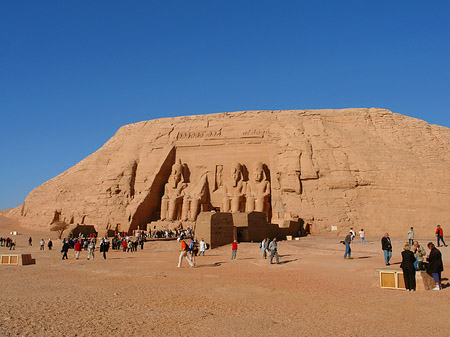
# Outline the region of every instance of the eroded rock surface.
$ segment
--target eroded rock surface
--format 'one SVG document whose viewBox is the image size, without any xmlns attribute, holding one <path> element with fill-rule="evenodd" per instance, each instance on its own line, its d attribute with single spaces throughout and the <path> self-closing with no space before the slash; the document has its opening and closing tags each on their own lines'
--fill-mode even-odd
<svg viewBox="0 0 450 337">
<path fill-rule="evenodd" d="M 162 219 L 194 221 L 201 211 L 242 211 L 255 210 L 267 212 L 268 221 L 282 226 L 288 220 L 303 219 L 311 228 L 313 233 L 327 233 L 336 225 L 338 235 L 346 232 L 350 226 L 365 229 L 367 235 L 375 235 L 388 230 L 392 236 L 405 235 L 408 228 L 414 225 L 417 235 L 427 234 L 434 229 L 436 223 L 450 223 L 450 172 L 450 129 L 380 109 L 366 109 L 273 111 L 249 111 L 151 120 L 124 126 L 101 148 L 70 169 L 33 190 L 21 206 L 4 214 L 18 218 L 24 226 L 48 228 L 53 220 L 93 225 L 99 230 L 111 229 L 124 231 L 145 227 L 149 222 Z"/>
</svg>

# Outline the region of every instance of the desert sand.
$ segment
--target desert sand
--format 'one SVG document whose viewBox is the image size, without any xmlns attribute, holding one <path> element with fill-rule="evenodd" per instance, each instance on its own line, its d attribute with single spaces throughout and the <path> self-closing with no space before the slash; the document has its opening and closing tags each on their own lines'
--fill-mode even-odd
<svg viewBox="0 0 450 337">
<path fill-rule="evenodd" d="M 259 243 L 241 243 L 239 247 L 236 261 L 230 261 L 230 245 L 207 251 L 205 257 L 197 257 L 197 267 L 190 269 L 185 260 L 181 269 L 176 267 L 180 245 L 176 242 L 150 242 L 137 252 L 110 251 L 104 261 L 98 251 L 94 261 L 86 260 L 87 252 L 83 251 L 79 260 L 75 260 L 73 250 L 69 250 L 69 260 L 61 260 L 61 241 L 56 240 L 55 233 L 30 231 L 1 216 L 0 221 L 0 236 L 9 236 L 10 230 L 18 230 L 16 253 L 31 253 L 38 263 L 27 266 L 0 266 L 0 333 L 9 336 L 261 336 L 402 336 L 421 335 L 448 336 L 450 332 L 450 287 L 440 291 L 423 291 L 410 292 L 379 288 L 376 269 L 385 267 L 379 237 L 368 237 L 366 246 L 356 242 L 353 246 L 353 260 L 343 260 L 344 246 L 338 242 L 343 238 L 312 235 L 296 241 L 283 241 L 279 243 L 280 265 L 271 265 L 260 256 Z M 401 260 L 400 251 L 406 239 L 393 238 L 393 264 L 390 268 L 397 269 Z M 445 284 L 450 268 L 450 247 L 442 248 Z M 54 240 L 54 251 L 39 251 L 39 242 L 42 237 L 46 242 L 50 236 Z M 418 239 L 423 244 L 433 239 L 434 228 L 430 228 L 430 236 Z M 28 247 L 27 241 L 30 234 L 33 238 L 33 247 Z M 1 255 L 10 252 L 4 247 L 0 247 Z"/>
</svg>

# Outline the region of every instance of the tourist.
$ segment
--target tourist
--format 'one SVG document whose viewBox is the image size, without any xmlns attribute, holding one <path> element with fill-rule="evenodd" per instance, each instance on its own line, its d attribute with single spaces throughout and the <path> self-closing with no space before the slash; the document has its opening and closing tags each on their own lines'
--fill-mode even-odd
<svg viewBox="0 0 450 337">
<path fill-rule="evenodd" d="M 75 254 L 75 258 L 78 259 L 79 259 L 79 257 L 82 247 L 81 240 L 77 240 L 77 241 L 74 246 Z"/>
<path fill-rule="evenodd" d="M 437 238 L 437 247 L 440 247 L 440 242 L 441 240 L 443 244 L 446 248 L 447 247 L 446 243 L 445 243 L 443 235 L 443 231 L 440 225 L 437 225 L 437 228 L 435 233 Z"/>
<path fill-rule="evenodd" d="M 178 266 L 176 267 L 180 268 L 181 267 L 183 256 L 187 260 L 191 268 L 195 266 L 188 255 L 188 246 L 184 240 L 180 240 L 181 242 L 181 250 L 180 252 Z"/>
<path fill-rule="evenodd" d="M 414 254 L 411 250 L 411 246 L 408 244 L 406 244 L 402 253 L 402 261 L 400 267 L 403 271 L 403 275 L 404 279 L 405 287 L 407 291 L 416 291 L 416 284 L 415 275 L 416 271 L 414 265 L 416 259 L 415 258 Z"/>
<path fill-rule="evenodd" d="M 411 247 L 414 243 L 414 230 L 412 226 L 408 232 L 408 242 Z"/>
<path fill-rule="evenodd" d="M 429 274 L 430 272 L 436 284 L 435 288 L 431 289 L 434 290 L 441 290 L 441 273 L 443 270 L 442 254 L 441 253 L 434 245 L 431 241 L 427 245 L 430 250 L 430 252 L 427 259 L 428 261 L 428 265 L 427 270 Z"/>
<path fill-rule="evenodd" d="M 260 244 L 260 248 L 262 252 L 262 257 L 265 259 L 267 259 L 267 240 L 265 237 Z"/>
<path fill-rule="evenodd" d="M 103 254 L 103 258 L 106 259 L 106 253 L 108 252 L 110 243 L 109 242 L 109 241 L 106 237 L 102 239 L 100 246 L 100 252 L 104 253 Z"/>
<path fill-rule="evenodd" d="M 355 237 L 356 236 L 354 231 L 353 228 L 354 227 L 351 227 L 349 232 L 351 233 L 351 242 L 352 244 Z"/>
<path fill-rule="evenodd" d="M 28 240 L 28 245 L 31 246 L 32 246 L 32 237 L 30 236 Z"/>
<path fill-rule="evenodd" d="M 188 251 L 192 262 L 195 264 L 195 253 L 196 247 L 194 239 L 191 238 L 190 241 L 189 245 L 189 249 Z"/>
<path fill-rule="evenodd" d="M 66 240 L 65 238 L 62 243 L 62 247 L 61 252 L 63 253 L 62 260 L 67 259 L 68 259 L 68 258 L 67 254 L 69 249 L 69 245 L 67 241 Z"/>
<path fill-rule="evenodd" d="M 132 252 L 133 252 L 133 248 L 134 246 L 132 241 L 130 239 L 127 244 L 127 253 L 131 251 Z"/>
<path fill-rule="evenodd" d="M 124 239 L 122 239 L 122 244 L 123 252 L 126 252 L 127 250 L 127 241 Z"/>
<path fill-rule="evenodd" d="M 266 257 L 270 255 L 269 247 L 270 239 L 271 238 L 266 238 L 266 247 L 265 254 L 266 252 Z"/>
<path fill-rule="evenodd" d="M 49 237 L 48 244 L 48 250 L 52 250 L 53 243 L 51 239 Z"/>
<path fill-rule="evenodd" d="M 424 259 L 426 255 L 426 250 L 419 245 L 418 241 L 414 241 L 413 245 L 411 248 L 412 251 L 415 257 L 415 263 L 414 265 L 416 270 L 424 270 Z"/>
<path fill-rule="evenodd" d="M 40 244 L 40 250 L 44 250 L 44 247 L 45 243 L 44 239 L 41 239 Z"/>
<path fill-rule="evenodd" d="M 237 242 L 235 239 L 232 244 L 232 251 L 231 258 L 232 260 L 236 260 L 236 256 L 238 247 Z"/>
<path fill-rule="evenodd" d="M 90 260 L 91 256 L 93 261 L 94 260 L 95 248 L 95 240 L 96 239 L 92 238 L 89 240 L 88 249 L 88 253 L 87 260 Z"/>
<path fill-rule="evenodd" d="M 389 234 L 386 232 L 384 236 L 381 240 L 382 245 L 382 249 L 384 253 L 385 263 L 386 265 L 390 265 L 390 260 L 392 256 L 392 248 L 391 239 L 389 238 Z"/>
<path fill-rule="evenodd" d="M 361 244 L 365 244 L 365 234 L 364 229 L 361 229 L 359 232 L 361 243 Z"/>
<path fill-rule="evenodd" d="M 346 236 L 344 240 L 345 250 L 344 258 L 348 258 L 351 259 L 351 248 L 350 246 L 352 242 L 352 235 L 351 230 L 347 236 Z"/>
<path fill-rule="evenodd" d="M 277 258 L 276 259 L 276 264 L 279 264 L 279 258 L 277 250 L 277 241 L 276 237 L 270 242 L 269 246 L 270 256 L 270 264 L 273 264 L 273 257 Z"/>
<path fill-rule="evenodd" d="M 16 242 L 15 238 L 14 240 L 13 238 L 10 243 L 9 251 L 10 250 L 15 250 Z"/>
<path fill-rule="evenodd" d="M 199 244 L 199 256 L 203 254 L 203 257 L 206 250 L 207 246 L 205 240 L 204 242 L 204 238 L 202 238 Z"/>
</svg>

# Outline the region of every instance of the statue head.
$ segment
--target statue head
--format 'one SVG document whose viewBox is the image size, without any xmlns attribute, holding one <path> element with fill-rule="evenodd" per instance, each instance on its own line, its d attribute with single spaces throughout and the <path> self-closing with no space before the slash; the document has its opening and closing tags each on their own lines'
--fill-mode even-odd
<svg viewBox="0 0 450 337">
<path fill-rule="evenodd" d="M 242 165 L 236 162 L 232 164 L 231 172 L 231 176 L 233 185 L 233 187 L 236 187 L 239 181 L 242 180 Z"/>
<path fill-rule="evenodd" d="M 172 167 L 172 171 L 169 180 L 169 182 L 172 188 L 176 188 L 181 180 L 182 178 L 183 167 L 180 159 L 179 161 L 175 163 Z"/>
<path fill-rule="evenodd" d="M 263 168 L 263 163 L 261 162 L 257 162 L 254 167 L 253 172 L 253 177 L 254 181 L 259 182 L 260 182 L 263 180 L 265 180 L 265 174 Z"/>
</svg>

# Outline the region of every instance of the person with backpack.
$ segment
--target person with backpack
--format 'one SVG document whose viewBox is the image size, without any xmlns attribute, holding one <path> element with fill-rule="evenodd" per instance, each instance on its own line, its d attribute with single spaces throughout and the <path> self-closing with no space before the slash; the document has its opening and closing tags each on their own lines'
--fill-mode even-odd
<svg viewBox="0 0 450 337">
<path fill-rule="evenodd" d="M 178 266 L 176 267 L 180 268 L 181 267 L 183 256 L 187 260 L 191 268 L 195 266 L 195 265 L 191 260 L 188 254 L 188 246 L 184 240 L 180 240 L 181 242 L 181 250 L 180 252 Z"/>
</svg>

